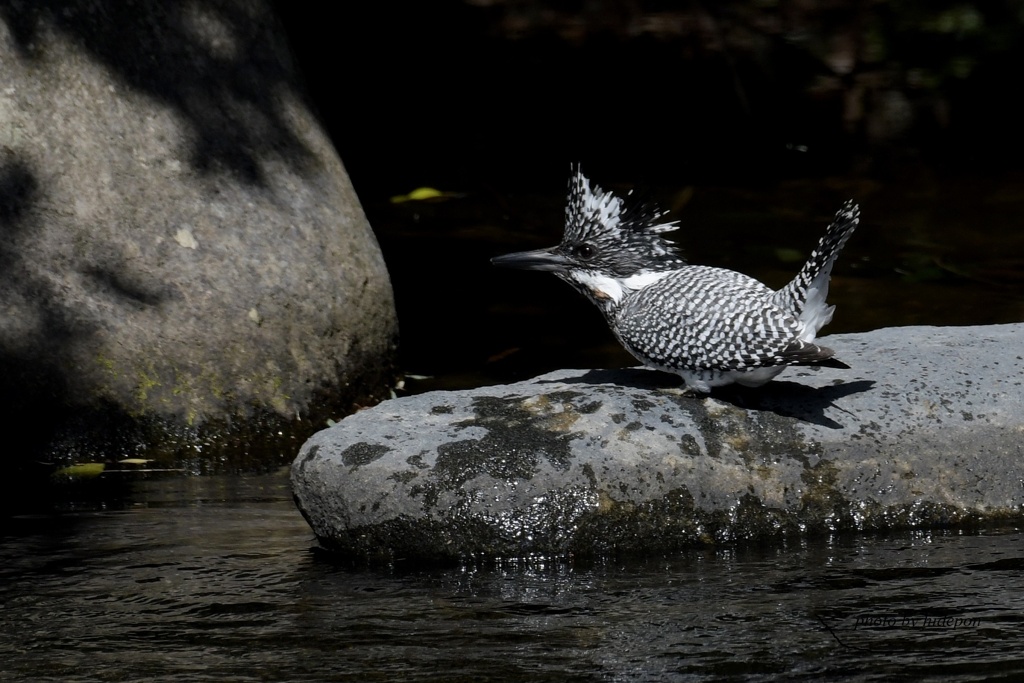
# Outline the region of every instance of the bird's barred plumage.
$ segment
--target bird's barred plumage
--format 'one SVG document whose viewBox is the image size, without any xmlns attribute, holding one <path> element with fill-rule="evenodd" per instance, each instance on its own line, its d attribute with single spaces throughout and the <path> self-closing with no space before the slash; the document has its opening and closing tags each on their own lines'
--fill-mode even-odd
<svg viewBox="0 0 1024 683">
<path fill-rule="evenodd" d="M 562 244 L 551 249 L 517 253 L 493 259 L 499 265 L 552 271 L 594 302 L 602 310 L 614 334 L 630 353 L 648 366 L 679 374 L 690 389 L 705 392 L 713 387 L 736 382 L 754 387 L 769 381 L 789 365 L 814 364 L 831 359 L 833 351 L 813 343 L 819 329 L 831 320 L 834 307 L 825 304 L 832 265 L 859 221 L 859 208 L 851 201 L 842 207 L 804 266 L 791 282 L 777 292 L 744 274 L 720 268 L 687 265 L 661 234 L 677 227 L 675 222 L 658 222 L 665 214 L 647 205 L 629 207 L 623 199 L 594 185 L 576 168 L 571 181 Z"/>
</svg>

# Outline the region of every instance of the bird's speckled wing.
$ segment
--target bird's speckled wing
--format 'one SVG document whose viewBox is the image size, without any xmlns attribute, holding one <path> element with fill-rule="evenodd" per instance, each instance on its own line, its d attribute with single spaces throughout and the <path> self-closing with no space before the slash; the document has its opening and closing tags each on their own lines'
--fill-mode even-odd
<svg viewBox="0 0 1024 683">
<path fill-rule="evenodd" d="M 801 326 L 796 318 L 771 303 L 773 290 L 746 275 L 724 269 L 699 266 L 688 266 L 672 273 L 656 283 L 627 297 L 615 315 L 618 337 L 631 353 L 649 364 L 668 369 L 701 369 L 732 370 L 807 362 L 831 356 L 830 350 L 797 341 Z"/>
</svg>

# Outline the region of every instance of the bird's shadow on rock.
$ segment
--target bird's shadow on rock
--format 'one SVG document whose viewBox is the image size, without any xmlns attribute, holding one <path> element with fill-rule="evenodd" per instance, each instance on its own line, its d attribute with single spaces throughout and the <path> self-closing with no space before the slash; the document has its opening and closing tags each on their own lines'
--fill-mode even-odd
<svg viewBox="0 0 1024 683">
<path fill-rule="evenodd" d="M 869 380 L 862 380 L 819 387 L 811 386 L 791 381 L 777 380 L 756 388 L 733 385 L 714 389 L 710 395 L 690 394 L 691 400 L 700 401 L 709 396 L 747 411 L 765 411 L 832 429 L 842 429 L 844 425 L 827 416 L 824 412 L 831 407 L 847 413 L 835 403 L 846 396 L 871 390 L 876 382 Z M 548 381 L 566 384 L 612 385 L 652 391 L 665 390 L 681 390 L 681 383 L 678 377 L 664 372 L 642 368 L 625 368 L 621 369 L 593 369 L 577 377 Z"/>
<path fill-rule="evenodd" d="M 758 388 L 731 386 L 718 389 L 711 394 L 714 398 L 731 404 L 744 410 L 753 410 L 769 412 L 832 429 L 843 429 L 843 425 L 825 414 L 826 409 L 831 408 L 853 415 L 836 404 L 839 400 L 850 395 L 870 391 L 876 382 L 870 380 L 860 380 L 852 382 L 816 387 L 789 381 L 775 381 Z"/>
</svg>

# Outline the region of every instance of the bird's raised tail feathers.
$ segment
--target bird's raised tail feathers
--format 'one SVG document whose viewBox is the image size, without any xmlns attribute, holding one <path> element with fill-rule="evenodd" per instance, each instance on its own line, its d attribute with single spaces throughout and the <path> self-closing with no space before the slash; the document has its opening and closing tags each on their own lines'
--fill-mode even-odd
<svg viewBox="0 0 1024 683">
<path fill-rule="evenodd" d="M 800 339 L 806 342 L 813 341 L 819 329 L 831 320 L 834 307 L 826 304 L 831 270 L 841 250 L 859 223 L 860 213 L 858 205 L 851 200 L 846 202 L 838 212 L 807 261 L 793 280 L 773 295 L 771 302 L 800 319 L 803 329 Z"/>
</svg>

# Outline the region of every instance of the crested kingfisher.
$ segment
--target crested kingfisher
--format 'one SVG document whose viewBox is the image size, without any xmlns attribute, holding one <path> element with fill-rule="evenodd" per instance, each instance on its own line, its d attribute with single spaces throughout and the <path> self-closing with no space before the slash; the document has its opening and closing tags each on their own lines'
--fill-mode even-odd
<svg viewBox="0 0 1024 683">
<path fill-rule="evenodd" d="M 765 384 L 791 365 L 824 365 L 848 368 L 834 357 L 834 350 L 813 343 L 819 330 L 832 319 L 834 308 L 826 303 L 831 271 L 839 253 L 859 223 L 859 207 L 850 200 L 843 205 L 795 278 L 777 291 L 744 274 L 723 268 L 687 264 L 662 234 L 677 228 L 677 222 L 660 220 L 667 214 L 648 204 L 634 204 L 595 185 L 576 166 L 570 179 L 564 234 L 560 244 L 551 248 L 503 255 L 491 259 L 494 265 L 552 272 L 593 302 L 601 311 L 618 341 L 636 358 L 649 367 L 680 375 L 688 389 L 703 394 L 715 387 L 735 383 L 749 387 Z"/>
</svg>

